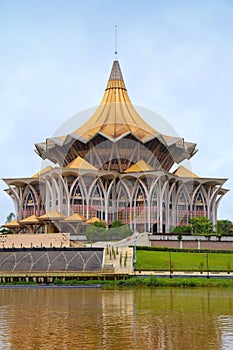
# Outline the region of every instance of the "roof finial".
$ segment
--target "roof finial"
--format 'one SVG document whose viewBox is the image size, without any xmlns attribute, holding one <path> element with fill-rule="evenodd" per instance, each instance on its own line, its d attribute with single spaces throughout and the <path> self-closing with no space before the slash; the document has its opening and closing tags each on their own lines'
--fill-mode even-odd
<svg viewBox="0 0 233 350">
<path fill-rule="evenodd" d="M 115 24 L 115 59 L 117 59 L 117 24 Z"/>
</svg>

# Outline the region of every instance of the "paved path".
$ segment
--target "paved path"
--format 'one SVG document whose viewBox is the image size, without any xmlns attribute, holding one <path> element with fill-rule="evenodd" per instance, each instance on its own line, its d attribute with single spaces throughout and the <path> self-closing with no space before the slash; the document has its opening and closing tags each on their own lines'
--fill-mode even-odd
<svg viewBox="0 0 233 350">
<path fill-rule="evenodd" d="M 107 245 L 109 246 L 105 247 L 104 266 L 107 267 L 111 267 L 114 269 L 114 273 L 131 274 L 134 272 L 133 265 L 133 248 L 125 247 L 117 247 L 110 244 Z"/>
</svg>

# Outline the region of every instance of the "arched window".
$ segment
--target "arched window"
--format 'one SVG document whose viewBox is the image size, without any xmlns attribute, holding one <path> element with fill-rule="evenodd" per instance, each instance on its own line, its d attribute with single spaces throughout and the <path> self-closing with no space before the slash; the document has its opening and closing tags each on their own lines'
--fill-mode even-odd
<svg viewBox="0 0 233 350">
<path fill-rule="evenodd" d="M 124 185 L 120 182 L 118 187 L 117 188 L 117 196 L 116 203 L 117 215 L 116 219 L 119 220 L 121 220 L 123 224 L 125 224 L 130 223 L 131 219 L 130 210 L 130 202 L 129 200 L 127 191 Z"/>
<path fill-rule="evenodd" d="M 133 197 L 133 226 L 134 230 L 139 231 L 139 232 L 146 231 L 146 224 L 148 221 L 148 217 L 147 204 L 145 191 L 140 183 L 138 183 Z"/>
<path fill-rule="evenodd" d="M 117 212 L 116 193 L 116 185 L 115 180 L 112 184 L 108 181 L 106 181 L 105 186 L 107 192 L 109 186 L 110 186 L 110 190 L 108 192 L 107 204 L 108 206 L 108 218 L 107 222 L 110 224 L 115 220 L 117 220 Z"/>
<path fill-rule="evenodd" d="M 91 193 L 90 200 L 90 207 L 89 214 L 90 218 L 94 217 L 95 216 L 102 220 L 105 220 L 104 206 L 104 196 L 103 192 L 99 183 L 96 183 L 93 188 Z"/>
<path fill-rule="evenodd" d="M 183 188 L 179 193 L 178 196 L 176 206 L 176 226 L 188 225 L 189 213 L 189 203 L 188 198 L 186 193 Z"/>
<path fill-rule="evenodd" d="M 193 206 L 193 213 L 194 217 L 201 216 L 206 216 L 207 212 L 206 207 L 206 201 L 204 196 L 201 190 L 199 190 L 196 194 L 194 199 Z"/>
<path fill-rule="evenodd" d="M 35 196 L 31 190 L 29 190 L 25 197 L 23 207 L 23 218 L 29 217 L 30 216 L 36 214 L 36 201 Z"/>
<path fill-rule="evenodd" d="M 151 208 L 150 206 L 151 214 L 151 232 L 153 233 L 157 233 L 159 228 L 158 226 L 159 224 L 159 197 L 158 184 L 156 183 L 152 192 L 151 197 Z"/>
<path fill-rule="evenodd" d="M 81 185 L 78 181 L 73 188 L 71 193 L 70 202 L 70 214 L 77 213 L 81 214 L 81 215 L 85 216 L 85 198 L 83 189 Z"/>
<path fill-rule="evenodd" d="M 177 224 L 175 224 L 176 219 L 175 215 L 176 211 L 175 204 L 175 189 L 173 185 L 172 191 L 171 189 L 170 195 L 168 199 L 169 211 L 168 209 L 169 221 L 170 226 L 169 229 L 170 229 Z"/>
</svg>

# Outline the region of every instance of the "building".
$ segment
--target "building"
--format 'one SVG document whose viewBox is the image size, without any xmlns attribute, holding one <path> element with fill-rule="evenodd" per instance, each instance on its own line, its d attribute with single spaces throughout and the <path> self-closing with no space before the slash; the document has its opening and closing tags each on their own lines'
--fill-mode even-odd
<svg viewBox="0 0 233 350">
<path fill-rule="evenodd" d="M 55 165 L 46 167 L 31 177 L 25 178 L 3 179 L 8 186 L 7 192 L 13 199 L 17 214 L 18 232 L 31 228 L 29 220 L 33 214 L 38 225 L 34 226 L 34 232 L 47 226 L 47 232 L 53 229 L 58 232 L 69 230 L 77 233 L 80 223 L 88 219 L 97 218 L 106 222 L 109 227 L 114 220 L 120 220 L 125 224 L 129 224 L 133 230 L 140 232 L 170 232 L 171 227 L 187 224 L 190 217 L 207 216 L 215 225 L 217 218 L 217 211 L 220 200 L 227 190 L 222 187 L 227 179 L 199 177 L 181 164 L 175 171 L 171 171 L 172 167 L 186 159 L 190 159 L 196 152 L 196 144 L 184 141 L 182 137 L 175 137 L 162 134 L 144 121 L 134 107 L 129 98 L 117 58 L 113 63 L 109 79 L 101 103 L 89 120 L 80 127 L 66 135 L 48 138 L 45 142 L 36 144 L 36 153 L 42 158 L 50 161 Z M 48 229 L 48 220 L 52 225 Z"/>
</svg>

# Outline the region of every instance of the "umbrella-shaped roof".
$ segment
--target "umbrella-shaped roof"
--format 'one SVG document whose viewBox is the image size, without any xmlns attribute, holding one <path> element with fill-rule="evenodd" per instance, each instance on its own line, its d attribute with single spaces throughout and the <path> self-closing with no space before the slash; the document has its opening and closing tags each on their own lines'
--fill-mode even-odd
<svg viewBox="0 0 233 350">
<path fill-rule="evenodd" d="M 20 226 L 19 222 L 17 220 L 13 220 L 13 221 L 5 223 L 6 224 L 2 225 L 2 227 L 11 228 L 19 228 Z"/>
<path fill-rule="evenodd" d="M 56 210 L 54 210 L 50 212 L 43 215 L 37 218 L 40 219 L 38 220 L 45 221 L 62 220 L 65 219 L 65 215 L 64 215 L 58 211 Z"/>
<path fill-rule="evenodd" d="M 74 213 L 74 214 L 70 216 L 65 218 L 63 221 L 66 222 L 84 222 L 85 220 L 85 218 L 81 215 L 77 213 Z"/>
<path fill-rule="evenodd" d="M 86 223 L 92 224 L 90 223 L 100 222 L 105 223 L 105 222 L 97 217 L 93 217 L 90 219 L 86 220 Z"/>
<path fill-rule="evenodd" d="M 36 215 L 32 215 L 24 219 L 19 221 L 19 223 L 24 225 L 27 224 L 38 224 L 39 222 L 39 221 Z"/>
<path fill-rule="evenodd" d="M 174 160 L 178 163 L 184 159 L 192 157 L 196 152 L 196 143 L 185 142 L 183 138 L 164 135 L 144 121 L 134 107 L 130 100 L 123 78 L 118 60 L 114 60 L 112 68 L 105 92 L 101 102 L 99 106 L 89 120 L 80 127 L 69 134 L 57 137 L 48 138 L 46 142 L 40 143 L 35 145 L 38 154 L 43 158 L 47 158 L 57 163 L 58 149 L 63 153 L 67 146 L 76 141 L 81 142 L 85 151 L 85 144 L 89 143 L 98 135 L 114 143 L 130 134 L 140 142 L 145 144 L 153 140 L 162 144 L 170 151 Z M 65 165 L 69 159 L 74 160 L 73 154 L 77 154 L 77 152 L 71 153 L 61 160 Z"/>
</svg>

